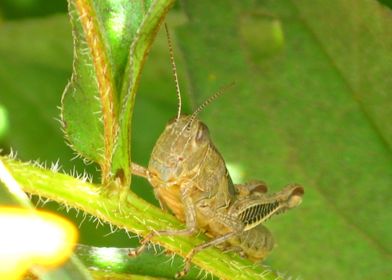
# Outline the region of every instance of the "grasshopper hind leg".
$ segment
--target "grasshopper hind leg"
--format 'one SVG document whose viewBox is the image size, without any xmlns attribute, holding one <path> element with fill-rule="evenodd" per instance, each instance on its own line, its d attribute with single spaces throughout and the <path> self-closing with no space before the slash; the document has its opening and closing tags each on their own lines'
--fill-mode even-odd
<svg viewBox="0 0 392 280">
<path fill-rule="evenodd" d="M 191 266 L 191 262 L 194 255 L 201 251 L 210 247 L 222 245 L 225 249 L 225 251 L 234 251 L 247 258 L 255 262 L 263 260 L 274 247 L 274 240 L 272 234 L 267 228 L 260 224 L 256 227 L 249 230 L 238 233 L 238 231 L 233 231 L 196 246 L 189 252 L 185 259 L 184 269 L 180 272 L 176 274 L 176 278 L 182 277 L 188 273 Z"/>
<path fill-rule="evenodd" d="M 201 244 L 195 247 L 189 252 L 185 258 L 185 261 L 183 270 L 176 274 L 175 278 L 179 278 L 184 276 L 188 273 L 191 266 L 191 262 L 194 255 L 203 250 L 220 244 L 237 235 L 237 233 L 235 232 L 229 232 L 229 233 L 213 239 L 207 242 Z"/>
<path fill-rule="evenodd" d="M 245 196 L 243 197 L 248 196 L 254 194 L 264 194 L 266 193 L 268 189 L 266 183 L 262 181 L 258 180 L 254 180 L 241 184 L 235 184 L 234 186 L 237 193 L 240 197 Z"/>
</svg>

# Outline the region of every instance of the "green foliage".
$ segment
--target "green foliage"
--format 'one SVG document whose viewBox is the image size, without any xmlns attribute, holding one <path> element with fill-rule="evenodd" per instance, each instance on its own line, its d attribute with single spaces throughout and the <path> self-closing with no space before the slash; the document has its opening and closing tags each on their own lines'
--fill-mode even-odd
<svg viewBox="0 0 392 280">
<path fill-rule="evenodd" d="M 74 66 L 72 78 L 64 93 L 62 101 L 62 115 L 63 127 L 72 148 L 84 157 L 98 163 L 101 169 L 103 183 L 108 184 L 112 182 L 114 177 L 119 178 L 122 185 L 128 187 L 131 176 L 129 168 L 131 163 L 130 146 L 131 125 L 133 104 L 142 67 L 159 25 L 173 1 L 154 1 L 150 2 L 140 1 L 76 1 L 69 0 L 69 11 L 73 28 L 74 50 Z"/>
<path fill-rule="evenodd" d="M 238 85 L 204 112 L 203 116 L 226 160 L 242 167 L 245 179 L 262 178 L 275 190 L 290 182 L 300 182 L 305 188 L 304 204 L 295 211 L 268 223 L 277 239 L 278 246 L 267 261 L 277 270 L 287 270 L 306 279 L 388 279 L 392 272 L 389 264 L 392 247 L 391 223 L 392 148 L 392 80 L 389 74 L 392 65 L 391 12 L 373 1 L 265 1 L 249 4 L 245 0 L 235 4 L 227 2 L 198 2 L 184 4 L 190 22 L 180 29 L 180 39 L 191 83 L 194 87 L 193 96 L 200 102 L 228 80 L 236 80 Z M 260 24 L 261 20 L 279 21 L 284 33 L 284 47 L 266 55 L 248 43 L 249 39 L 246 34 L 236 32 L 243 16 L 253 17 L 254 24 L 258 24 L 260 34 L 273 34 L 273 25 Z M 200 21 L 200 17 L 212 19 Z M 259 37 L 254 36 L 252 41 L 257 41 Z"/>
<path fill-rule="evenodd" d="M 0 140 L 7 134 L 8 130 L 8 113 L 4 107 L 0 105 Z"/>
<path fill-rule="evenodd" d="M 53 0 L 49 1 L 43 0 L 2 0 L 0 3 L 0 18 L 3 17 L 6 19 L 16 19 L 32 17 L 39 17 L 56 13 L 62 12 L 66 12 L 67 8 L 66 0 Z"/>
<path fill-rule="evenodd" d="M 306 279 L 389 279 L 392 274 L 390 263 L 392 247 L 391 224 L 392 146 L 392 81 L 389 73 L 392 68 L 391 17 L 390 10 L 375 1 L 294 1 L 273 0 L 265 1 L 184 1 L 185 21 L 175 13 L 169 20 L 169 26 L 174 27 L 180 22 L 185 22 L 176 29 L 177 40 L 176 55 L 185 60 L 179 65 L 181 81 L 188 80 L 187 87 L 182 86 L 182 91 L 189 89 L 192 104 L 198 104 L 225 84 L 235 81 L 236 86 L 204 110 L 200 117 L 207 123 L 218 148 L 230 165 L 240 171 L 241 181 L 258 178 L 267 182 L 273 192 L 288 183 L 297 182 L 305 186 L 304 203 L 298 209 L 267 223 L 279 244 L 265 262 L 275 269 Z M 54 120 L 62 91 L 71 72 L 72 51 L 70 30 L 65 18 L 58 17 L 3 24 L 0 29 L 0 103 L 7 109 L 9 120 L 5 148 L 11 143 L 23 159 L 60 160 L 67 170 L 72 166 L 70 150 L 65 146 L 58 124 Z M 159 37 L 144 70 L 132 125 L 132 158 L 139 163 L 146 164 L 153 144 L 168 119 L 176 114 L 176 101 L 165 36 Z M 122 44 L 105 33 L 103 45 L 112 51 L 107 53 L 117 98 L 124 98 L 122 75 L 127 59 L 121 49 Z M 83 137 L 92 132 L 92 144 L 102 140 L 99 136 L 102 130 L 98 123 L 83 129 Z M 137 192 L 151 195 L 151 188 L 141 180 L 134 180 L 131 187 Z M 114 158 L 115 165 L 124 167 L 129 159 L 123 155 L 123 145 Z M 102 147 L 100 143 L 92 148 L 77 150 L 100 162 L 94 147 Z M 75 109 L 75 121 L 92 111 Z M 176 249 L 175 244 L 160 240 L 161 244 Z M 129 140 L 129 133 L 121 136 L 122 145 Z M 135 29 L 129 28 L 128 42 L 133 38 Z M 133 94 L 128 103 L 127 115 L 131 112 Z M 164 222 L 153 228 L 169 227 Z M 186 247 L 201 241 L 187 241 Z M 195 260 L 201 263 L 208 253 Z"/>
</svg>

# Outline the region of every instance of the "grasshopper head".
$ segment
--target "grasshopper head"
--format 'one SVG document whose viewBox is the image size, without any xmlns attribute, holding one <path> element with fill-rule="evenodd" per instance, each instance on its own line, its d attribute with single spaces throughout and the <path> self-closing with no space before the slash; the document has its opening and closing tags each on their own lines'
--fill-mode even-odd
<svg viewBox="0 0 392 280">
<path fill-rule="evenodd" d="M 206 125 L 199 120 L 190 116 L 181 115 L 181 117 L 175 118 L 168 123 L 156 143 L 151 156 L 149 164 L 149 170 L 154 172 L 164 181 L 168 181 L 173 180 L 178 177 L 197 168 L 202 162 L 209 145 L 211 143 L 208 129 Z"/>
</svg>

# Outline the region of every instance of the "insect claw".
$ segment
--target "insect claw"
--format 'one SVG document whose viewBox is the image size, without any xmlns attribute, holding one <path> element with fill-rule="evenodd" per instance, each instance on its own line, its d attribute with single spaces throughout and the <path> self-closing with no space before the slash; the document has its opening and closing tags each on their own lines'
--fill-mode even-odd
<svg viewBox="0 0 392 280">
<path fill-rule="evenodd" d="M 191 265 L 191 261 L 195 253 L 196 252 L 192 249 L 187 255 L 184 259 L 184 266 L 183 270 L 177 273 L 176 272 L 175 278 L 179 278 L 185 276 L 189 272 Z"/>
<path fill-rule="evenodd" d="M 175 274 L 175 278 L 177 279 L 183 277 L 188 273 L 189 269 L 184 268 L 183 270 Z"/>
<path fill-rule="evenodd" d="M 140 255 L 140 253 L 144 250 L 145 246 L 144 244 L 139 247 L 129 251 L 128 254 L 129 257 L 135 257 L 139 255 Z"/>
<path fill-rule="evenodd" d="M 135 257 L 139 255 L 145 248 L 150 241 L 150 240 L 155 234 L 154 232 L 150 232 L 140 243 L 141 245 L 137 248 L 133 249 L 135 250 L 130 250 L 128 254 L 129 257 Z"/>
</svg>

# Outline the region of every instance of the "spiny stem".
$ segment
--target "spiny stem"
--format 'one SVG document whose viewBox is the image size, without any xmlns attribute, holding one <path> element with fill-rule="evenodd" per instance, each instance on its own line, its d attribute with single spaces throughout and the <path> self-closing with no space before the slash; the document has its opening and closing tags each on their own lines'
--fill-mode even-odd
<svg viewBox="0 0 392 280">
<path fill-rule="evenodd" d="M 5 166 L 21 186 L 25 192 L 54 200 L 67 206 L 79 209 L 119 228 L 145 236 L 152 230 L 167 229 L 178 229 L 184 226 L 173 217 L 141 199 L 131 192 L 128 196 L 126 203 L 121 203 L 117 200 L 103 195 L 102 190 L 99 186 L 70 176 L 5 157 L 0 157 Z M 203 269 L 223 279 L 262 279 L 269 280 L 278 278 L 276 274 L 260 266 L 232 254 L 226 254 L 217 249 L 208 249 L 195 255 L 193 262 Z M 171 252 L 184 256 L 193 248 L 207 239 L 203 236 L 188 236 L 174 237 L 160 236 L 154 237 L 153 242 L 162 245 Z"/>
</svg>

